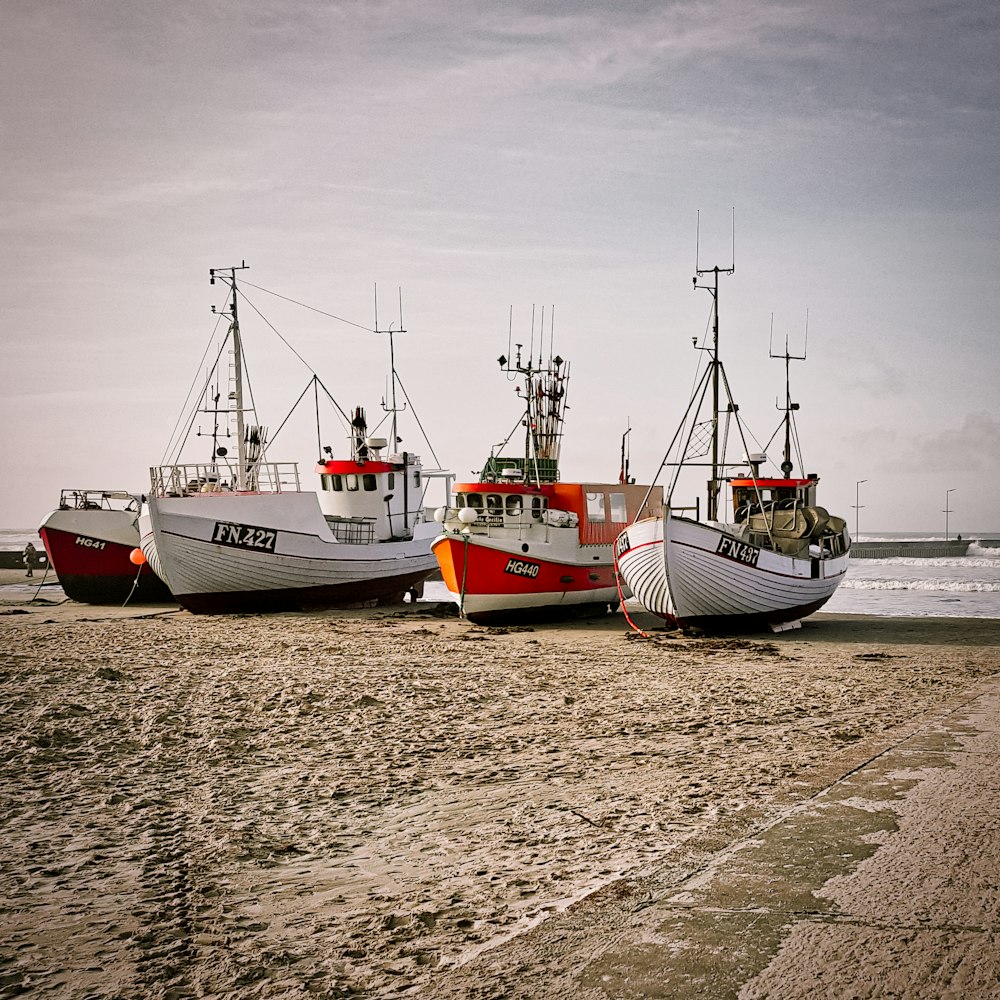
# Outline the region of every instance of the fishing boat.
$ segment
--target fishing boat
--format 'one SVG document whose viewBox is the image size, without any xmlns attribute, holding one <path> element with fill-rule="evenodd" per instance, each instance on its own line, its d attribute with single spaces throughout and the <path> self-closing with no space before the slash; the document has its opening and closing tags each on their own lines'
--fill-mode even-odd
<svg viewBox="0 0 1000 1000">
<path fill-rule="evenodd" d="M 790 401 L 789 362 L 806 358 L 790 354 L 786 343 L 783 357 L 785 364 L 785 397 L 782 420 L 784 444 L 780 474 L 769 475 L 762 470 L 767 454 L 749 452 L 745 433 L 719 354 L 718 294 L 720 274 L 732 274 L 733 268 L 696 268 L 695 288 L 708 290 L 712 298 L 711 344 L 701 349 L 708 359 L 661 469 L 671 465 L 675 471 L 662 510 L 654 516 L 639 519 L 621 532 L 616 543 L 617 568 L 622 579 L 646 610 L 681 627 L 696 627 L 706 631 L 746 631 L 769 627 L 776 632 L 795 627 L 829 600 L 846 575 L 851 541 L 845 521 L 817 505 L 817 474 L 793 476 L 792 443 L 798 441 L 793 419 L 799 405 Z M 700 502 L 683 508 L 674 499 L 681 470 L 707 465 L 710 471 L 705 517 L 701 517 Z M 736 425 L 745 458 L 728 464 L 725 455 L 730 422 Z M 731 507 L 727 511 L 723 492 L 726 483 L 731 489 Z M 711 412 L 702 420 L 706 402 L 711 386 Z M 678 443 L 677 461 L 669 461 Z M 720 386 L 727 397 L 722 405 Z"/>
<path fill-rule="evenodd" d="M 324 447 L 314 469 L 315 489 L 304 488 L 296 462 L 271 462 L 267 456 L 268 434 L 245 394 L 245 369 L 238 314 L 237 272 L 247 266 L 209 272 L 230 287 L 222 314 L 229 319 L 228 335 L 231 346 L 229 407 L 218 409 L 219 394 L 209 398 L 206 409 L 225 418 L 235 437 L 235 457 L 213 436 L 213 453 L 208 463 L 172 464 L 152 468 L 148 513 L 141 525 L 142 553 L 184 608 L 196 613 L 262 612 L 390 603 L 417 596 L 424 580 L 437 569 L 430 543 L 437 530 L 432 507 L 424 507 L 428 484 L 437 476 L 450 481 L 442 469 L 425 471 L 418 455 L 400 449 L 395 390 L 398 381 L 389 329 L 392 388 L 390 437 L 371 436 L 363 407 L 342 415 L 348 424 L 349 454 L 335 459 L 331 447 Z"/>
<path fill-rule="evenodd" d="M 561 479 L 559 466 L 570 366 L 558 355 L 544 362 L 522 361 L 522 345 L 517 345 L 515 360 L 500 357 L 501 369 L 524 383 L 517 388 L 525 410 L 501 449 L 505 448 L 523 424 L 525 431 L 523 454 L 504 456 L 491 453 L 475 482 L 455 483 L 450 504 L 434 513 L 442 529 L 432 546 L 445 584 L 466 620 L 482 624 L 547 619 L 606 612 L 621 602 L 614 570 L 614 540 L 623 527 L 640 515 L 660 508 L 662 489 L 637 485 L 629 479 L 625 434 L 618 482 L 568 482 Z"/>
<path fill-rule="evenodd" d="M 172 600 L 168 588 L 148 565 L 136 564 L 132 555 L 139 543 L 138 521 L 143 505 L 143 495 L 122 490 L 62 489 L 58 506 L 43 520 L 39 530 L 49 561 L 66 596 L 78 602 L 99 605 L 133 603 L 158 603 Z"/>
</svg>

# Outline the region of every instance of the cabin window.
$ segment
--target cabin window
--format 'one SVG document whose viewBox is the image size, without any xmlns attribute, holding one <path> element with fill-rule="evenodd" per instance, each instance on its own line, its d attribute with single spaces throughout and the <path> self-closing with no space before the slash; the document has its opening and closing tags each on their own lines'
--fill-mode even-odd
<svg viewBox="0 0 1000 1000">
<path fill-rule="evenodd" d="M 347 491 L 357 491 L 359 487 L 358 475 L 354 474 L 347 474 L 344 478 Z"/>
<path fill-rule="evenodd" d="M 519 517 L 522 510 L 522 499 L 520 495 L 516 494 L 509 494 L 506 500 L 506 512 L 509 517 Z"/>
<path fill-rule="evenodd" d="M 343 487 L 342 476 L 335 474 L 323 474 L 321 477 L 324 491 L 342 491 Z"/>
<path fill-rule="evenodd" d="M 419 487 L 420 485 L 420 480 L 421 474 L 419 470 L 414 470 L 413 477 L 414 486 Z"/>
<path fill-rule="evenodd" d="M 532 509 L 531 514 L 532 518 L 537 520 L 541 518 L 546 505 L 546 499 L 542 497 L 532 497 Z"/>
<path fill-rule="evenodd" d="M 475 493 L 466 494 L 466 505 L 479 511 L 483 511 L 483 498 L 481 494 Z"/>
<path fill-rule="evenodd" d="M 362 475 L 364 490 L 368 492 L 375 491 L 377 486 L 376 477 L 374 474 L 367 473 Z"/>
<path fill-rule="evenodd" d="M 486 501 L 487 513 L 493 515 L 502 515 L 504 510 L 503 498 L 498 494 L 487 494 Z"/>
<path fill-rule="evenodd" d="M 387 487 L 391 492 L 395 487 L 395 473 L 390 471 L 387 475 Z"/>
<path fill-rule="evenodd" d="M 625 495 L 624 493 L 610 493 L 610 507 L 611 521 L 615 523 L 627 523 L 628 519 Z"/>
<path fill-rule="evenodd" d="M 602 493 L 587 493 L 586 497 L 588 521 L 594 523 L 600 523 L 605 521 L 605 495 Z"/>
</svg>

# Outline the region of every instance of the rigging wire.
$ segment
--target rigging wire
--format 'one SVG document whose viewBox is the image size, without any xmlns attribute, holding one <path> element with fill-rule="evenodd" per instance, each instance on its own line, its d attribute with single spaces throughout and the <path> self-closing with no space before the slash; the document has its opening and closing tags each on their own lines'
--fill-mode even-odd
<svg viewBox="0 0 1000 1000">
<path fill-rule="evenodd" d="M 660 474 L 668 463 L 669 458 L 680 438 L 685 424 L 693 409 L 697 410 L 705 393 L 711 368 L 707 367 L 701 376 L 702 388 L 701 396 L 696 399 L 697 385 L 680 424 L 677 428 L 671 441 L 668 446 L 660 465 L 649 486 L 638 509 L 643 509 L 651 496 Z"/>
<path fill-rule="evenodd" d="M 242 367 L 247 393 L 250 399 L 250 405 L 245 412 L 252 413 L 254 422 L 260 441 L 258 455 L 252 466 L 258 467 L 266 462 L 266 450 L 270 442 L 263 437 L 267 429 L 261 425 L 256 411 L 256 407 L 250 375 L 250 371 L 243 348 L 242 337 L 240 341 Z"/>
<path fill-rule="evenodd" d="M 172 445 L 175 463 L 178 459 L 184 444 L 190 435 L 194 424 L 200 411 L 196 406 L 192 411 L 182 436 L 173 441 Z M 199 392 L 199 396 L 207 391 L 212 377 L 216 374 L 222 353 L 228 343 L 228 337 L 221 341 L 213 363 L 207 374 Z"/>
<path fill-rule="evenodd" d="M 272 444 L 286 425 L 296 409 L 302 401 L 309 389 L 315 385 L 322 389 L 327 398 L 333 405 L 344 422 L 345 429 L 350 428 L 350 418 L 329 391 L 318 375 L 314 374 L 286 415 L 278 429 L 271 437 L 268 443 Z"/>
<path fill-rule="evenodd" d="M 241 285 L 248 285 L 269 294 L 317 313 L 339 321 L 367 332 L 376 332 L 375 330 L 325 311 L 302 302 L 252 283 L 244 278 L 241 281 Z"/>
<path fill-rule="evenodd" d="M 745 454 L 749 454 L 745 437 L 743 422 L 736 413 L 736 423 L 744 449 Z M 723 381 L 727 397 L 732 403 L 732 396 L 727 374 L 724 367 L 720 363 L 720 371 Z M 755 475 L 753 478 L 756 501 L 763 511 L 764 504 L 758 479 Z M 765 519 L 765 525 L 770 543 L 773 548 L 774 542 L 772 533 L 773 519 L 773 514 L 771 519 Z"/>
<path fill-rule="evenodd" d="M 396 376 L 397 382 L 409 406 L 414 419 L 417 424 L 435 462 L 440 469 L 441 464 L 428 437 L 404 386 L 397 372 Z"/>
<path fill-rule="evenodd" d="M 277 430 L 272 436 L 269 443 L 272 443 L 278 436 L 291 417 L 298 406 L 309 391 L 318 380 L 316 376 L 313 376 L 303 389 L 300 395 L 292 406 Z"/>
<path fill-rule="evenodd" d="M 303 364 L 311 374 L 316 374 L 315 370 L 298 352 L 261 312 L 251 300 L 246 295 L 240 288 L 239 293 L 243 299 L 257 314 L 263 321 L 275 334 Z"/>
<path fill-rule="evenodd" d="M 168 464 L 168 457 L 175 446 L 178 432 L 190 405 L 194 388 L 198 380 L 198 373 L 207 356 L 217 333 L 219 324 L 224 316 L 219 312 L 210 337 L 196 369 L 196 373 L 189 388 L 180 412 L 177 418 L 161 459 L 160 465 Z M 216 355 L 215 362 L 210 370 L 209 374 L 198 393 L 199 398 L 205 390 L 217 364 L 225 343 L 224 340 Z M 190 431 L 190 423 L 188 429 L 180 440 L 182 443 Z M 197 412 L 195 411 L 195 415 L 191 419 L 192 425 Z"/>
<path fill-rule="evenodd" d="M 793 412 L 790 417 L 791 436 L 793 443 L 795 454 L 799 465 L 800 475 L 802 478 L 806 478 L 804 463 L 802 457 L 799 434 L 797 425 Z"/>
<path fill-rule="evenodd" d="M 710 363 L 705 369 L 690 401 L 667 454 L 663 460 L 665 465 L 670 452 L 678 439 L 689 418 L 693 421 L 687 433 L 682 452 L 679 452 L 675 467 L 667 489 L 666 502 L 669 506 L 676 489 L 690 448 L 691 440 L 698 425 L 697 418 L 703 406 L 711 381 L 713 367 Z M 717 415 L 713 414 L 713 421 L 717 419 Z"/>
<path fill-rule="evenodd" d="M 292 407 L 270 440 L 263 442 L 258 462 L 265 462 L 267 447 L 271 445 L 285 426 L 311 385 L 318 385 L 343 420 L 345 426 L 350 426 L 350 418 L 312 367 L 269 320 L 246 294 L 243 286 L 247 285 L 270 295 L 369 333 L 378 331 L 263 287 L 244 279 L 236 289 L 238 295 L 306 368 L 312 377 L 309 384 Z M 161 460 L 161 464 L 168 464 L 170 454 L 177 456 L 190 436 L 200 409 L 195 405 L 185 426 L 184 415 L 191 403 L 198 380 L 197 374 L 191 384 Z M 198 391 L 199 398 L 209 391 L 212 378 L 217 372 L 221 357 L 228 343 L 228 336 L 221 341 L 212 364 Z M 397 373 L 396 379 L 412 412 L 420 432 L 436 463 L 440 468 L 440 461 Z M 256 406 L 244 351 L 243 358 L 245 377 L 250 403 L 247 411 L 257 423 Z M 225 312 L 219 312 L 208 343 L 199 362 L 199 371 L 207 358 Z"/>
</svg>

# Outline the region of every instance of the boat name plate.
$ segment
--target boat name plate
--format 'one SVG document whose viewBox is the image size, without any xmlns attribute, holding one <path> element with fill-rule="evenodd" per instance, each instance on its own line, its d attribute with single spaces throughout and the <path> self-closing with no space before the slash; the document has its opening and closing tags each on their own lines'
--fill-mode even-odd
<svg viewBox="0 0 1000 1000">
<path fill-rule="evenodd" d="M 540 564 L 518 559 L 510 558 L 503 572 L 524 577 L 535 578 L 539 575 L 540 569 Z"/>
<path fill-rule="evenodd" d="M 757 566 L 760 549 L 754 546 L 739 541 L 729 536 L 723 535 L 719 540 L 716 551 L 721 556 L 751 566 Z"/>
<path fill-rule="evenodd" d="M 106 546 L 106 541 L 83 536 L 77 535 L 75 540 L 75 544 L 90 548 L 97 550 L 104 550 Z"/>
<path fill-rule="evenodd" d="M 216 522 L 211 541 L 220 544 L 235 547 L 252 549 L 274 553 L 277 531 L 260 527 L 229 522 Z"/>
</svg>

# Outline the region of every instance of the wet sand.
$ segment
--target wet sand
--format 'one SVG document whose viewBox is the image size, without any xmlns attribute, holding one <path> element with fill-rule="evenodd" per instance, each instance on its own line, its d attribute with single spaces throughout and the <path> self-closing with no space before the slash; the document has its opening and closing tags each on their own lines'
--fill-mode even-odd
<svg viewBox="0 0 1000 1000">
<path fill-rule="evenodd" d="M 437 614 L 432 606 L 306 615 L 195 617 L 167 605 L 124 609 L 32 601 L 0 593 L 2 826 L 0 965 L 2 996 L 46 997 L 632 996 L 581 970 L 608 947 L 606 913 L 635 911 L 640 896 L 709 861 L 919 729 L 922 720 L 965 703 L 1000 671 L 1000 621 L 817 615 L 798 631 L 750 638 L 696 639 L 660 631 L 637 637 L 619 615 L 570 625 L 486 630 Z"/>
</svg>

